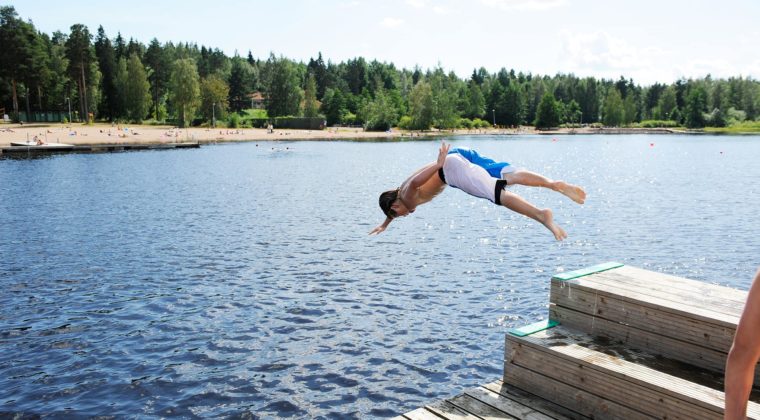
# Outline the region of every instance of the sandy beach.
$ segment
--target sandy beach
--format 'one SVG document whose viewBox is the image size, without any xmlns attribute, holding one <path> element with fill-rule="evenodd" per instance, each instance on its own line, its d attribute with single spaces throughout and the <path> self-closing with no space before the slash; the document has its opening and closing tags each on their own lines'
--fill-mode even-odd
<svg viewBox="0 0 760 420">
<path fill-rule="evenodd" d="M 363 139 L 392 139 L 454 135 L 495 135 L 540 134 L 548 135 L 561 134 L 616 134 L 649 133 L 666 134 L 674 131 L 666 129 L 602 129 L 596 128 L 562 129 L 547 131 L 537 131 L 532 127 L 468 130 L 464 129 L 439 131 L 412 132 L 394 129 L 390 132 L 367 132 L 359 128 L 330 128 L 323 130 L 297 130 L 277 129 L 270 133 L 265 129 L 241 128 L 237 129 L 217 128 L 194 128 L 184 129 L 168 126 L 119 125 L 103 124 L 86 125 L 75 124 L 40 124 L 0 124 L 0 147 L 9 147 L 11 142 L 40 141 L 51 144 L 58 143 L 77 145 L 132 144 L 157 144 L 179 142 L 195 142 L 204 143 L 246 141 L 332 140 Z"/>
<path fill-rule="evenodd" d="M 421 133 L 412 133 L 395 130 L 388 132 L 366 132 L 359 128 L 331 128 L 323 130 L 295 130 L 277 129 L 270 133 L 265 129 L 241 128 L 237 129 L 217 128 L 194 128 L 184 129 L 168 126 L 121 125 L 101 124 L 88 125 L 39 124 L 0 124 L 0 147 L 7 147 L 12 142 L 31 142 L 60 143 L 77 145 L 126 144 L 156 144 L 176 142 L 198 142 L 202 143 L 248 141 L 328 140 L 351 139 L 391 139 L 399 137 L 440 135 L 446 133 L 433 131 Z M 480 132 L 496 132 L 496 130 L 480 130 Z"/>
</svg>

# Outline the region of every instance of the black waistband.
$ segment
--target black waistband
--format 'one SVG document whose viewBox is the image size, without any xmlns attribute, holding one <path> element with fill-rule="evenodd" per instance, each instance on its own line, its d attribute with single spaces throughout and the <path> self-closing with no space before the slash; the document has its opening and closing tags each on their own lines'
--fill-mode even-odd
<svg viewBox="0 0 760 420">
<path fill-rule="evenodd" d="M 502 189 L 503 191 L 506 185 L 507 185 L 507 181 L 502 179 L 500 179 L 496 181 L 495 188 L 495 198 L 494 203 L 497 205 L 502 205 L 500 196 Z"/>
<path fill-rule="evenodd" d="M 443 169 L 442 167 L 438 169 L 438 174 L 440 178 L 443 183 L 446 183 L 446 181 Z"/>
</svg>

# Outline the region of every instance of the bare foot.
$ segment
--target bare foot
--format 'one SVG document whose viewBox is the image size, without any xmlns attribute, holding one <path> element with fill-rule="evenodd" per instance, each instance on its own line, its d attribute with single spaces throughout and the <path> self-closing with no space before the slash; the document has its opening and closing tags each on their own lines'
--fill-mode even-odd
<svg viewBox="0 0 760 420">
<path fill-rule="evenodd" d="M 567 233 L 558 225 L 553 221 L 553 212 L 549 209 L 544 209 L 540 211 L 538 220 L 554 234 L 556 240 L 561 241 L 567 238 Z"/>
<path fill-rule="evenodd" d="M 577 203 L 582 204 L 585 202 L 586 194 L 584 190 L 577 186 L 567 183 L 563 181 L 556 181 L 556 190 L 564 195 L 565 195 Z"/>
</svg>

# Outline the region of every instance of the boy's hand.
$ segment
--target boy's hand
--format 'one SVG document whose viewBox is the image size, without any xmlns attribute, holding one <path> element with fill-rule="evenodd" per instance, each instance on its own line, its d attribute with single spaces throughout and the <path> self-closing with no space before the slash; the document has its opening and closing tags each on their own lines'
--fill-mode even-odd
<svg viewBox="0 0 760 420">
<path fill-rule="evenodd" d="M 386 229 L 386 226 L 382 225 L 375 227 L 369 234 L 369 235 L 378 234 L 382 232 Z"/>
<path fill-rule="evenodd" d="M 448 144 L 444 141 L 442 141 L 441 144 L 438 157 L 437 162 L 438 167 L 443 167 L 445 160 L 450 148 L 450 145 Z"/>
</svg>

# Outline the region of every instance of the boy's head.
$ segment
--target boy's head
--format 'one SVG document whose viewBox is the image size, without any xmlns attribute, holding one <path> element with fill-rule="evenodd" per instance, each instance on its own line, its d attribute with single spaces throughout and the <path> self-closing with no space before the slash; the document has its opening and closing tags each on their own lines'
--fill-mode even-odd
<svg viewBox="0 0 760 420">
<path fill-rule="evenodd" d="M 380 194 L 379 201 L 379 205 L 381 209 L 386 216 L 391 219 L 392 219 L 398 216 L 392 207 L 398 196 L 399 189 L 385 191 Z"/>
<path fill-rule="evenodd" d="M 379 201 L 379 205 L 386 216 L 391 219 L 406 216 L 414 211 L 409 209 L 403 201 L 399 197 L 399 189 L 382 192 L 380 196 Z"/>
</svg>

